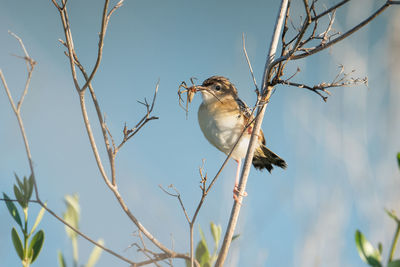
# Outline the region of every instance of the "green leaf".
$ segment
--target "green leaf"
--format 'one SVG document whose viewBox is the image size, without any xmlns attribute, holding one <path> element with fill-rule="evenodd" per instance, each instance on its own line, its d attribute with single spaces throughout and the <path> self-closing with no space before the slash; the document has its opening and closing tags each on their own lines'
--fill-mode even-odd
<svg viewBox="0 0 400 267">
<path fill-rule="evenodd" d="M 92 251 L 89 257 L 88 261 L 85 266 L 86 267 L 93 267 L 97 262 L 100 256 L 101 256 L 102 250 L 100 247 L 96 246 L 95 246 Z M 104 245 L 104 241 L 105 240 L 101 239 L 97 241 L 100 245 Z"/>
<path fill-rule="evenodd" d="M 399 169 L 400 169 L 400 152 L 398 153 L 397 154 L 397 161 Z"/>
<path fill-rule="evenodd" d="M 61 251 L 58 251 L 58 262 L 60 267 L 66 267 L 66 263 L 63 255 Z"/>
<path fill-rule="evenodd" d="M 189 260 L 185 259 L 186 267 L 191 267 L 191 262 Z"/>
<path fill-rule="evenodd" d="M 400 259 L 396 259 L 398 260 L 391 261 L 387 266 L 388 267 L 400 267 Z"/>
<path fill-rule="evenodd" d="M 79 198 L 78 194 L 73 194 L 75 195 L 65 195 L 64 199 L 65 203 L 67 206 L 67 208 L 70 207 L 78 214 L 79 217 L 80 211 Z"/>
<path fill-rule="evenodd" d="M 386 209 L 385 210 L 385 211 L 388 215 L 390 217 L 398 223 L 400 223 L 400 219 L 396 216 L 395 211 L 390 211 Z"/>
<path fill-rule="evenodd" d="M 357 249 L 359 253 L 361 259 L 367 263 L 371 266 L 378 267 L 382 266 L 380 262 L 380 260 L 381 260 L 379 251 L 375 249 L 372 245 L 359 230 L 357 230 L 355 236 L 355 240 Z"/>
<path fill-rule="evenodd" d="M 64 219 L 72 226 L 77 229 L 79 229 L 80 205 L 79 207 L 79 197 L 76 193 L 75 195 L 66 195 L 64 198 L 67 208 L 64 214 L 63 215 Z M 65 229 L 68 236 L 72 239 L 77 238 L 77 233 L 73 231 L 73 230 L 66 226 Z"/>
<path fill-rule="evenodd" d="M 32 195 L 34 186 L 34 182 L 33 175 L 31 174 L 28 180 L 28 190 L 27 195 L 28 201 L 30 200 Z"/>
<path fill-rule="evenodd" d="M 13 188 L 14 190 L 14 194 L 18 202 L 23 209 L 25 209 L 27 205 L 27 204 L 24 197 L 23 193 L 20 191 L 16 185 L 15 184 Z"/>
<path fill-rule="evenodd" d="M 37 226 L 38 226 L 42 219 L 45 212 L 46 211 L 44 207 L 42 207 L 37 216 L 34 224 L 30 232 L 29 236 L 33 234 Z M 46 206 L 46 202 L 44 205 Z"/>
<path fill-rule="evenodd" d="M 10 199 L 7 194 L 3 193 L 3 196 L 6 201 L 5 202 L 6 205 L 8 209 L 10 214 L 19 225 L 21 228 L 22 230 L 22 222 L 19 214 L 17 209 L 15 205 Z"/>
<path fill-rule="evenodd" d="M 209 266 L 210 259 L 210 255 L 206 244 L 205 244 L 202 239 L 198 244 L 196 249 L 195 256 L 201 267 Z"/>
<path fill-rule="evenodd" d="M 382 243 L 380 241 L 378 244 L 378 250 L 380 255 L 382 255 L 383 247 Z"/>
<path fill-rule="evenodd" d="M 15 228 L 13 227 L 11 232 L 12 240 L 15 249 L 20 259 L 23 260 L 24 258 L 24 252 L 21 240 Z"/>
<path fill-rule="evenodd" d="M 211 221 L 210 226 L 212 235 L 214 239 L 216 249 L 217 248 L 218 248 L 219 243 L 221 236 L 222 231 L 222 227 L 220 225 L 216 225 L 212 222 Z"/>
<path fill-rule="evenodd" d="M 207 247 L 207 244 L 204 233 L 201 227 L 200 226 L 199 224 L 199 232 L 201 239 L 201 241 L 205 243 Z"/>
<path fill-rule="evenodd" d="M 196 249 L 195 256 L 201 267 L 205 267 L 210 265 L 210 254 L 205 237 L 204 233 L 199 225 L 199 231 L 201 239 L 198 244 Z"/>
<path fill-rule="evenodd" d="M 16 179 L 19 187 L 22 191 L 23 188 L 23 184 L 18 177 L 16 173 L 14 173 Z"/>
<path fill-rule="evenodd" d="M 24 186 L 23 191 L 25 196 L 27 197 L 29 195 L 26 193 L 29 193 L 29 185 L 28 180 L 24 175 L 23 184 Z"/>
<path fill-rule="evenodd" d="M 241 236 L 239 235 L 241 234 L 236 234 L 238 235 L 234 235 L 232 238 L 232 242 L 233 241 Z"/>
<path fill-rule="evenodd" d="M 45 238 L 43 230 L 40 230 L 34 235 L 30 243 L 29 248 L 30 253 L 32 253 L 32 257 L 31 262 L 32 263 L 35 261 L 39 254 L 42 248 L 44 242 L 44 238 Z"/>
<path fill-rule="evenodd" d="M 379 259 L 374 256 L 368 256 L 367 258 L 367 262 L 370 266 L 375 267 L 382 267 L 382 264 L 380 263 L 380 259 Z"/>
</svg>

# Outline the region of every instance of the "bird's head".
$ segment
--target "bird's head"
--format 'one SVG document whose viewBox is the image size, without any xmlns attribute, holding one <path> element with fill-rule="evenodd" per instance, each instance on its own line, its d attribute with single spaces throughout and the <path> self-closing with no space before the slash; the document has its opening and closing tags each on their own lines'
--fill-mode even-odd
<svg viewBox="0 0 400 267">
<path fill-rule="evenodd" d="M 201 86 L 194 86 L 196 91 L 202 93 L 203 101 L 206 102 L 220 101 L 223 98 L 227 96 L 232 96 L 234 99 L 237 95 L 237 90 L 233 84 L 226 78 L 222 76 L 212 76 L 204 81 Z"/>
</svg>

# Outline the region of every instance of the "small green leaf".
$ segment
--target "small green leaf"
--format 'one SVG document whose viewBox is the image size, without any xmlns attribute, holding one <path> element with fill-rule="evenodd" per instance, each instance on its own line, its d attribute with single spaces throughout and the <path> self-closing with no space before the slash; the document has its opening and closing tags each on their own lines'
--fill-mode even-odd
<svg viewBox="0 0 400 267">
<path fill-rule="evenodd" d="M 15 228 L 13 227 L 11 232 L 12 240 L 15 249 L 20 259 L 23 260 L 24 258 L 24 252 L 21 240 Z"/>
<path fill-rule="evenodd" d="M 234 235 L 232 238 L 232 242 L 233 241 L 241 236 L 239 235 L 241 234 L 236 234 L 238 235 Z"/>
<path fill-rule="evenodd" d="M 14 173 L 16 179 L 19 187 L 22 191 L 23 185 L 23 184 L 18 177 L 16 173 Z"/>
<path fill-rule="evenodd" d="M 92 251 L 89 257 L 88 261 L 85 266 L 86 267 L 93 267 L 97 262 L 100 256 L 101 256 L 102 250 L 100 247 L 96 246 L 95 246 Z M 97 241 L 100 245 L 104 245 L 104 241 L 105 240 L 101 239 Z"/>
<path fill-rule="evenodd" d="M 207 245 L 202 239 L 198 244 L 196 249 L 195 256 L 201 267 L 209 266 L 210 258 L 209 250 L 208 249 Z"/>
<path fill-rule="evenodd" d="M 370 265 L 376 267 L 380 267 L 381 265 L 380 260 L 380 255 L 379 251 L 375 249 L 372 245 L 359 230 L 357 230 L 355 236 L 355 240 L 357 249 L 359 253 L 361 259 Z"/>
<path fill-rule="evenodd" d="M 390 217 L 398 223 L 400 223 L 400 219 L 398 218 L 393 210 L 391 211 L 390 211 L 386 209 L 385 210 L 385 211 L 388 215 Z"/>
<path fill-rule="evenodd" d="M 66 263 L 63 255 L 61 251 L 58 251 L 58 258 L 59 266 L 62 267 L 66 267 Z"/>
<path fill-rule="evenodd" d="M 72 226 L 76 229 L 79 229 L 80 208 L 79 203 L 79 196 L 76 194 L 72 195 L 66 195 L 64 198 L 67 208 L 64 214 L 63 215 L 64 219 Z M 66 225 L 65 229 L 68 236 L 72 239 L 77 238 L 77 233 L 68 227 Z"/>
<path fill-rule="evenodd" d="M 24 195 L 28 195 L 27 194 L 29 191 L 29 187 L 28 178 L 27 180 L 26 176 L 24 176 L 23 183 L 24 187 L 23 189 Z"/>
<path fill-rule="evenodd" d="M 40 230 L 34 235 L 30 243 L 29 250 L 33 250 L 31 262 L 32 264 L 38 256 L 42 248 L 44 241 L 44 234 L 43 230 Z"/>
<path fill-rule="evenodd" d="M 79 227 L 78 222 L 78 217 L 76 216 L 76 212 L 75 214 L 72 209 L 67 209 L 63 216 L 66 222 L 76 229 L 80 228 Z M 71 238 L 75 238 L 77 237 L 77 233 L 67 226 L 65 226 L 65 228 L 67 235 Z"/>
<path fill-rule="evenodd" d="M 397 161 L 399 169 L 400 169 L 400 152 L 398 153 L 397 154 Z"/>
<path fill-rule="evenodd" d="M 210 224 L 211 232 L 215 242 L 215 247 L 218 248 L 219 243 L 221 236 L 222 229 L 220 225 L 215 225 L 212 221 Z"/>
<path fill-rule="evenodd" d="M 18 188 L 15 184 L 13 188 L 14 190 L 14 194 L 18 202 L 23 209 L 25 209 L 27 205 L 23 194 Z"/>
<path fill-rule="evenodd" d="M 72 195 L 66 195 L 64 198 L 67 208 L 64 214 L 63 215 L 64 219 L 72 226 L 77 229 L 79 229 L 80 208 L 79 203 L 79 196 L 76 194 Z M 77 234 L 73 230 L 66 226 L 65 229 L 67 233 L 67 235 L 71 238 L 77 238 Z"/>
<path fill-rule="evenodd" d="M 185 259 L 186 267 L 191 267 L 191 262 L 189 260 Z"/>
<path fill-rule="evenodd" d="M 80 211 L 79 198 L 78 194 L 75 193 L 74 195 L 65 195 L 64 199 L 65 203 L 67 206 L 67 208 L 70 207 L 78 214 L 79 217 Z"/>
<path fill-rule="evenodd" d="M 30 200 L 32 195 L 34 186 L 34 182 L 33 175 L 31 174 L 28 180 L 28 191 L 27 193 L 28 201 Z"/>
<path fill-rule="evenodd" d="M 396 259 L 398 260 L 391 261 L 387 266 L 388 267 L 400 267 L 400 259 Z"/>
<path fill-rule="evenodd" d="M 382 255 L 383 247 L 381 242 L 379 242 L 378 245 L 378 250 L 380 255 Z"/>
<path fill-rule="evenodd" d="M 6 201 L 5 202 L 6 205 L 8 209 L 10 214 L 19 225 L 22 229 L 22 222 L 19 214 L 17 209 L 15 205 L 5 193 L 3 193 L 3 196 Z"/>
<path fill-rule="evenodd" d="M 380 259 L 379 259 L 374 256 L 368 256 L 367 258 L 367 262 L 370 266 L 375 267 L 382 267 L 382 264 L 380 263 Z"/>
<path fill-rule="evenodd" d="M 33 234 L 36 228 L 39 224 L 41 221 L 45 212 L 46 211 L 44 207 L 42 207 L 37 216 L 34 224 L 30 232 L 29 236 Z M 46 206 L 47 204 L 45 203 L 44 205 Z"/>
<path fill-rule="evenodd" d="M 209 266 L 210 260 L 210 254 L 205 237 L 204 233 L 199 224 L 199 231 L 201 239 L 198 244 L 196 249 L 195 256 L 201 267 Z"/>
<path fill-rule="evenodd" d="M 201 239 L 201 241 L 205 243 L 206 245 L 206 241 L 204 233 L 201 227 L 200 226 L 199 224 L 199 232 Z"/>
</svg>

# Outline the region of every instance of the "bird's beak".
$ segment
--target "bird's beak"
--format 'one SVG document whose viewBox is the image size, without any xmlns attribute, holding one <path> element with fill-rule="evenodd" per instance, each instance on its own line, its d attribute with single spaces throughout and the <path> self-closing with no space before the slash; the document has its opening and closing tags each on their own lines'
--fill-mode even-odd
<svg viewBox="0 0 400 267">
<path fill-rule="evenodd" d="M 194 85 L 190 87 L 189 86 L 188 90 L 194 93 L 197 93 L 195 92 L 201 91 L 208 90 L 208 88 L 203 86 L 195 85 Z"/>
<path fill-rule="evenodd" d="M 189 104 L 193 99 L 196 92 L 197 93 L 199 91 L 203 91 L 208 88 L 205 88 L 207 87 L 192 85 L 194 86 L 192 86 L 188 88 L 187 87 L 188 100 Z"/>
</svg>

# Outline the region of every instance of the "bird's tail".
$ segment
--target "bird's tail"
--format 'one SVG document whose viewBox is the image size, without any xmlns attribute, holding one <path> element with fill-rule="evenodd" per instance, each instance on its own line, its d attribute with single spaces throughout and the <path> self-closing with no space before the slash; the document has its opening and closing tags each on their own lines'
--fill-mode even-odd
<svg viewBox="0 0 400 267">
<path fill-rule="evenodd" d="M 257 147 L 254 154 L 252 162 L 253 166 L 259 170 L 266 169 L 267 169 L 270 173 L 273 168 L 273 165 L 280 167 L 284 169 L 288 166 L 287 165 L 285 161 L 273 152 L 266 147 L 265 145 L 260 145 L 262 146 Z"/>
</svg>

